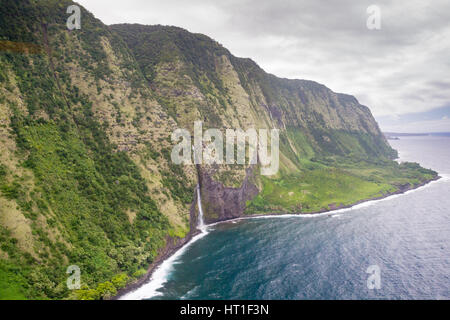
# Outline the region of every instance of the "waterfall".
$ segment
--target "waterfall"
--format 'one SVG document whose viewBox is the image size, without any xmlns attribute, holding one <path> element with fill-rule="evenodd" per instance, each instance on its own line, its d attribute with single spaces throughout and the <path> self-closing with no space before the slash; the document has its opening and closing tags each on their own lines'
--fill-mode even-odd
<svg viewBox="0 0 450 320">
<path fill-rule="evenodd" d="M 204 223 L 203 217 L 203 213 L 201 199 L 200 189 L 200 185 L 198 183 L 197 186 L 197 201 L 199 213 L 198 214 L 198 229 L 203 232 L 205 231 L 206 227 Z"/>
</svg>

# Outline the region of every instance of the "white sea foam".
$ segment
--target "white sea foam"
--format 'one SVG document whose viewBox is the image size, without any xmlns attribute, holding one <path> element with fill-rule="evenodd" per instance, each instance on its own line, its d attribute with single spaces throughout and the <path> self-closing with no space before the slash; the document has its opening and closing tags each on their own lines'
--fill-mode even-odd
<svg viewBox="0 0 450 320">
<path fill-rule="evenodd" d="M 177 251 L 160 265 L 156 269 L 153 273 L 149 282 L 146 283 L 134 291 L 128 293 L 119 298 L 122 300 L 138 300 L 150 298 L 157 296 L 162 294 L 157 290 L 161 288 L 167 281 L 170 274 L 173 270 L 173 267 L 176 262 L 191 245 L 208 234 L 207 228 L 205 228 L 205 231 L 195 236 L 185 245 Z"/>
<path fill-rule="evenodd" d="M 194 288 L 190 290 L 184 295 L 180 298 L 181 300 L 186 299 L 190 299 L 188 298 L 198 290 L 199 286 L 195 286 Z"/>
</svg>

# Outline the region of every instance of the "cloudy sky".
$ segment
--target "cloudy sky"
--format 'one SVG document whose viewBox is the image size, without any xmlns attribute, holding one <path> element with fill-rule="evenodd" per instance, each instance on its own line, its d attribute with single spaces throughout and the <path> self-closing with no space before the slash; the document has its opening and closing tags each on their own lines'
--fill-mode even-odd
<svg viewBox="0 0 450 320">
<path fill-rule="evenodd" d="M 323 1 L 319 0 L 224 0 L 220 1 L 204 0 L 126 0 L 79 0 L 78 2 L 107 24 L 124 23 L 158 24 L 179 26 L 191 31 L 205 34 L 215 39 L 237 56 L 251 58 L 267 71 L 281 77 L 313 80 L 324 84 L 334 91 L 355 95 L 360 102 L 369 106 L 384 131 L 419 132 L 435 132 L 450 131 L 450 0 L 423 1 L 407 0 L 400 1 L 356 0 Z M 381 26 L 380 30 L 370 30 L 366 24 L 374 11 L 366 12 L 370 5 L 376 5 L 380 10 Z"/>
</svg>

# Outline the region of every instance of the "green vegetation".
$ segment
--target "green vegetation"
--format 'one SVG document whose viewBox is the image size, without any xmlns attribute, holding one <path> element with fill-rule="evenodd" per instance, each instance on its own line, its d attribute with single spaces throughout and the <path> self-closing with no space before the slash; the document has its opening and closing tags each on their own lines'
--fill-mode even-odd
<svg viewBox="0 0 450 320">
<path fill-rule="evenodd" d="M 26 297 L 23 291 L 23 288 L 27 283 L 23 276 L 24 272 L 23 268 L 18 265 L 14 265 L 9 263 L 4 260 L 0 260 L 0 300 L 6 300 L 4 299 L 13 300 L 25 300 Z"/>
<path fill-rule="evenodd" d="M 162 182 L 163 186 L 169 190 L 175 198 L 179 199 L 183 203 L 188 204 L 192 203 L 193 199 L 193 191 L 194 185 L 187 184 L 186 181 L 188 180 L 181 166 L 175 164 L 171 161 L 170 156 L 170 150 L 166 148 L 162 149 L 162 153 L 167 162 L 169 169 L 168 171 L 162 171 L 163 177 Z"/>
<path fill-rule="evenodd" d="M 307 213 L 333 209 L 353 204 L 360 200 L 381 197 L 391 193 L 418 185 L 435 177 L 437 172 L 422 168 L 417 163 L 406 163 L 398 164 L 392 161 L 382 161 L 378 163 L 358 162 L 338 157 L 324 160 L 320 163 L 314 162 L 309 163 L 308 168 L 298 173 L 284 176 L 280 178 L 273 179 L 266 177 L 260 177 L 262 184 L 262 192 L 251 201 L 247 202 L 246 214 L 277 212 Z"/>
<path fill-rule="evenodd" d="M 66 278 L 63 267 L 67 267 L 67 260 L 85 270 L 82 276 L 83 283 L 90 285 L 113 278 L 119 272 L 126 272 L 130 276 L 142 267 L 147 267 L 156 256 L 158 248 L 164 245 L 164 238 L 168 228 L 167 219 L 159 212 L 154 203 L 147 195 L 147 188 L 136 167 L 124 153 L 112 152 L 106 144 L 100 148 L 96 145 L 102 139 L 89 140 L 87 136 L 84 143 L 80 138 L 80 133 L 72 129 L 64 131 L 53 122 L 39 123 L 28 120 L 25 125 L 15 118 L 13 127 L 23 148 L 29 155 L 23 166 L 33 171 L 37 185 L 32 193 L 43 195 L 28 202 L 18 182 L 2 185 L 1 190 L 3 195 L 11 199 L 16 199 L 23 212 L 31 217 L 39 213 L 45 215 L 48 221 L 52 221 L 56 218 L 63 228 L 65 241 L 51 241 L 49 231 L 35 224 L 34 229 L 43 245 L 39 255 L 30 267 L 36 266 L 41 276 L 45 276 L 46 280 L 28 284 L 32 288 L 28 293 L 29 297 L 39 297 L 62 298 L 68 291 L 55 292 L 53 287 L 64 282 Z M 115 294 L 108 283 L 102 286 L 97 285 L 98 297 L 107 297 Z M 133 225 L 129 223 L 125 211 L 130 209 L 138 213 Z M 39 261 L 48 261 L 43 265 L 34 265 Z M 19 265 L 20 260 L 9 257 Z M 123 285 L 123 280 L 112 283 Z M 81 298 L 86 298 L 81 291 Z"/>
</svg>

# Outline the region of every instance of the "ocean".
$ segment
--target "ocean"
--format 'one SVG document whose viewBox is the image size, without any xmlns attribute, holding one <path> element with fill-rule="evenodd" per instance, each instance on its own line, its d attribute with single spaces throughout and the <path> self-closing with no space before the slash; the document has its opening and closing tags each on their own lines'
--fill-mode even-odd
<svg viewBox="0 0 450 320">
<path fill-rule="evenodd" d="M 430 136 L 411 136 L 389 141 L 393 147 L 399 151 L 400 161 L 413 161 L 438 172 L 443 178 L 421 188 L 380 200 L 363 203 L 349 209 L 344 209 L 319 215 L 266 217 L 241 220 L 208 226 L 205 231 L 163 263 L 154 273 L 150 282 L 121 298 L 124 299 L 450 299 L 450 137 Z"/>
</svg>

